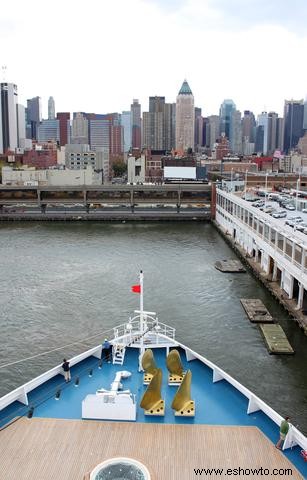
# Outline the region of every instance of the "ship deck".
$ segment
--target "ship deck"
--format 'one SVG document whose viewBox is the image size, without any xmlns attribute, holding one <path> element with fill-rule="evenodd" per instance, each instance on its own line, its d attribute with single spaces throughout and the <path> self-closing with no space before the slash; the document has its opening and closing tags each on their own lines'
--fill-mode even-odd
<svg viewBox="0 0 307 480">
<path fill-rule="evenodd" d="M 237 479 L 258 479 L 273 475 L 278 478 L 304 479 L 281 452 L 277 450 L 261 431 L 255 427 L 156 424 L 90 421 L 32 418 L 22 418 L 1 432 L 1 450 L 0 454 L 1 478 L 12 480 L 19 478 L 26 480 L 87 480 L 92 469 L 103 461 L 113 457 L 128 457 L 139 461 L 147 467 L 153 480 L 193 480 L 199 477 L 217 479 L 229 478 L 230 468 Z M 210 474 L 200 473 L 201 469 L 217 469 Z M 241 468 L 240 475 L 233 470 Z"/>
<path fill-rule="evenodd" d="M 132 372 L 131 377 L 123 380 L 123 388 L 135 393 L 138 406 L 145 390 L 142 373 L 138 372 L 138 349 L 127 349 L 124 366 L 104 363 L 100 369 L 98 358 L 90 357 L 71 368 L 72 381 L 66 385 L 62 376 L 58 375 L 29 393 L 29 407 L 23 406 L 17 401 L 0 411 L 0 424 L 4 425 L 10 419 L 22 417 L 0 432 L 2 448 L 0 455 L 0 466 L 5 465 L 6 479 L 17 478 L 36 480 L 81 478 L 91 468 L 111 455 L 133 455 L 141 461 L 147 450 L 146 464 L 155 471 L 157 461 L 164 473 L 157 473 L 155 478 L 179 478 L 183 480 L 196 477 L 193 468 L 210 468 L 250 466 L 263 466 L 277 463 L 282 469 L 287 461 L 291 461 L 302 475 L 288 478 L 307 478 L 307 463 L 302 460 L 299 446 L 280 452 L 273 447 L 279 437 L 279 427 L 260 410 L 247 415 L 248 399 L 225 380 L 212 383 L 212 370 L 198 360 L 187 362 L 181 349 L 181 357 L 184 368 L 192 371 L 191 397 L 195 402 L 195 418 L 175 417 L 171 405 L 177 387 L 167 385 L 166 348 L 155 349 L 154 354 L 157 365 L 163 370 L 162 396 L 165 400 L 165 417 L 147 417 L 139 406 L 135 423 L 95 421 L 82 420 L 81 404 L 86 395 L 95 393 L 98 388 L 109 388 L 117 371 L 126 370 Z M 173 476 L 169 472 L 176 468 L 177 462 L 185 470 L 186 476 Z M 24 418 L 31 407 L 34 407 L 32 420 Z M 65 472 L 57 476 L 53 474 L 56 467 L 51 466 L 54 461 L 59 471 Z M 44 474 L 35 470 L 35 462 L 42 467 Z M 166 432 L 167 441 L 161 433 L 161 439 L 157 441 L 158 432 Z M 55 400 L 56 392 L 60 393 L 59 400 Z M 222 478 L 219 474 L 209 478 Z M 76 378 L 80 379 L 76 388 L 75 383 Z M 147 459 L 155 457 L 153 462 Z"/>
</svg>

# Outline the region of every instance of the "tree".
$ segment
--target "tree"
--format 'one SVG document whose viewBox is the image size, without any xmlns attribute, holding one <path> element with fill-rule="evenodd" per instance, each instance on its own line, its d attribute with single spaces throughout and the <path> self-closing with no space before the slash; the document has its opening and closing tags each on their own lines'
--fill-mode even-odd
<svg viewBox="0 0 307 480">
<path fill-rule="evenodd" d="M 122 161 L 115 161 L 112 166 L 113 172 L 115 177 L 119 177 L 123 175 L 127 170 L 127 165 Z"/>
</svg>

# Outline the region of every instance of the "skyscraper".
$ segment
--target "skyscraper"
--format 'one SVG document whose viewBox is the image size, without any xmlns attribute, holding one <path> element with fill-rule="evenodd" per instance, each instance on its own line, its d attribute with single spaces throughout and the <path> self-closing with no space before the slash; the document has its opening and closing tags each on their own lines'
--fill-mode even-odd
<svg viewBox="0 0 307 480">
<path fill-rule="evenodd" d="M 210 147 L 210 149 L 214 149 L 214 145 L 217 141 L 220 135 L 220 117 L 217 115 L 212 115 L 208 117 L 208 126 L 207 131 L 208 129 L 208 133 L 206 136 L 206 145 Z"/>
<path fill-rule="evenodd" d="M 181 151 L 186 151 L 190 148 L 194 149 L 194 136 L 195 120 L 194 101 L 194 97 L 190 88 L 186 80 L 184 80 L 180 90 L 176 99 L 176 150 Z"/>
<path fill-rule="evenodd" d="M 263 112 L 259 115 L 258 116 L 257 120 L 256 139 L 256 151 L 265 155 L 268 153 L 268 114 L 267 112 Z"/>
<path fill-rule="evenodd" d="M 306 132 L 307 130 L 307 96 L 304 103 L 304 113 L 303 128 Z"/>
<path fill-rule="evenodd" d="M 79 112 L 75 112 L 73 115 L 72 125 L 71 142 L 73 144 L 89 144 L 89 129 L 88 120 L 83 113 Z"/>
<path fill-rule="evenodd" d="M 127 153 L 131 148 L 132 137 L 131 118 L 131 111 L 123 111 L 121 117 L 121 121 L 124 131 L 124 152 Z"/>
<path fill-rule="evenodd" d="M 165 128 L 164 121 L 165 101 L 165 97 L 160 97 L 157 96 L 153 97 L 149 97 L 149 112 L 143 112 L 143 144 L 148 148 L 155 150 L 163 150 L 165 145 Z"/>
<path fill-rule="evenodd" d="M 42 120 L 42 114 L 41 99 L 39 96 L 27 100 L 26 119 L 26 137 L 32 139 L 37 140 L 37 130 L 39 125 Z"/>
<path fill-rule="evenodd" d="M 15 150 L 18 146 L 18 131 L 17 108 L 18 99 L 17 86 L 13 84 L 9 83 L 0 83 L 0 88 L 0 154 L 8 150 Z"/>
<path fill-rule="evenodd" d="M 109 129 L 109 120 L 105 118 L 105 115 L 95 115 L 96 119 L 89 119 L 89 137 L 91 149 L 95 151 L 100 151 L 101 147 L 109 150 L 110 146 Z"/>
<path fill-rule="evenodd" d="M 247 138 L 248 143 L 253 143 L 255 140 L 255 131 L 256 123 L 254 113 L 248 110 L 245 110 L 244 113 L 242 120 L 242 134 L 243 138 Z"/>
<path fill-rule="evenodd" d="M 132 148 L 135 148 L 140 149 L 141 147 L 141 106 L 139 103 L 138 99 L 133 99 L 133 103 L 131 105 L 131 109 L 132 131 Z"/>
<path fill-rule="evenodd" d="M 194 125 L 194 143 L 196 151 L 198 147 L 202 147 L 203 145 L 203 121 L 202 112 L 201 108 L 195 106 L 194 110 L 195 114 Z"/>
<path fill-rule="evenodd" d="M 269 112 L 268 117 L 268 149 L 267 153 L 270 155 L 274 153 L 277 148 L 278 144 L 278 114 L 274 112 Z"/>
<path fill-rule="evenodd" d="M 51 96 L 50 95 L 48 102 L 48 119 L 50 120 L 54 120 L 55 118 L 55 105 L 54 98 Z"/>
<path fill-rule="evenodd" d="M 117 113 L 112 113 L 105 115 L 109 121 L 109 143 L 110 155 L 114 155 L 116 156 L 122 154 L 124 150 L 124 131 L 123 127 L 121 123 L 121 114 Z"/>
<path fill-rule="evenodd" d="M 69 143 L 70 143 L 70 113 L 68 112 L 58 112 L 57 115 L 57 120 L 59 120 L 60 138 L 60 146 L 64 146 Z"/>
<path fill-rule="evenodd" d="M 175 136 L 176 114 L 176 104 L 174 103 L 165 103 L 164 108 L 164 145 L 163 149 L 170 151 L 174 148 L 175 148 Z"/>
<path fill-rule="evenodd" d="M 39 125 L 37 129 L 37 140 L 40 142 L 46 142 L 50 141 L 59 142 L 60 138 L 60 135 L 59 120 L 55 119 L 51 120 L 47 119 L 43 119 L 41 123 Z"/>
<path fill-rule="evenodd" d="M 220 134 L 225 133 L 225 134 L 228 139 L 230 138 L 230 127 L 232 115 L 232 112 L 236 110 L 236 106 L 232 99 L 225 99 L 221 105 L 220 110 Z"/>
<path fill-rule="evenodd" d="M 241 112 L 237 110 L 233 110 L 231 114 L 230 129 L 229 133 L 230 147 L 232 152 L 236 154 L 242 154 L 242 133 L 241 116 Z"/>
<path fill-rule="evenodd" d="M 304 104 L 303 100 L 291 100 L 289 101 L 285 100 L 284 113 L 284 151 L 287 153 L 292 149 L 296 147 L 301 136 L 303 136 L 304 109 Z"/>
<path fill-rule="evenodd" d="M 17 104 L 17 121 L 18 141 L 18 147 L 20 147 L 24 145 L 24 141 L 26 137 L 26 125 L 25 108 L 22 104 Z"/>
</svg>

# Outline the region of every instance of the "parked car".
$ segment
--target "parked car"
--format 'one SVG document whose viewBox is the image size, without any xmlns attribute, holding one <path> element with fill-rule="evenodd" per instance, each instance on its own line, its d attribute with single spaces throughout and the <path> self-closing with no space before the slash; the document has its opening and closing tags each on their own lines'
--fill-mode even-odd
<svg viewBox="0 0 307 480">
<path fill-rule="evenodd" d="M 305 222 L 300 222 L 299 224 L 294 226 L 295 229 L 302 232 L 306 229 L 307 229 L 307 223 Z"/>
<path fill-rule="evenodd" d="M 304 213 L 307 213 L 307 209 L 305 208 L 306 209 L 302 209 L 303 214 Z"/>
<path fill-rule="evenodd" d="M 266 204 L 262 201 L 256 201 L 258 202 L 254 202 L 252 205 L 252 206 L 257 208 L 262 207 Z"/>
<path fill-rule="evenodd" d="M 264 210 L 266 208 L 273 208 L 273 205 L 268 203 L 266 205 L 265 202 L 263 202 L 263 206 L 259 208 L 261 209 L 259 210 Z"/>
<path fill-rule="evenodd" d="M 287 212 L 283 210 L 278 211 L 274 212 L 272 214 L 273 219 L 274 218 L 283 218 L 287 217 Z"/>
<path fill-rule="evenodd" d="M 279 199 L 280 195 L 277 193 L 271 193 L 268 195 L 268 199 L 271 200 L 277 201 Z"/>
<path fill-rule="evenodd" d="M 288 220 L 296 220 L 303 221 L 303 218 L 302 217 L 298 215 L 294 215 L 294 216 L 289 217 Z"/>
<path fill-rule="evenodd" d="M 296 210 L 294 205 L 292 204 L 286 204 L 285 207 L 286 209 L 292 211 Z"/>
<path fill-rule="evenodd" d="M 263 210 L 264 213 L 268 213 L 269 214 L 276 211 L 276 209 L 274 207 L 270 206 L 269 207 L 265 207 Z"/>
<path fill-rule="evenodd" d="M 300 218 L 293 219 L 289 219 L 284 223 L 287 225 L 291 227 L 295 227 L 294 226 L 299 224 L 303 222 L 303 219 L 299 217 Z"/>
</svg>

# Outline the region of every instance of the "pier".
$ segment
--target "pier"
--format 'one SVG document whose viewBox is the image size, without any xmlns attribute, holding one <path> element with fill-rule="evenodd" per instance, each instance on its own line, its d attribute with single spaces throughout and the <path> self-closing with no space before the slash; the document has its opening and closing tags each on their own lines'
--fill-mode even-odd
<svg viewBox="0 0 307 480">
<path fill-rule="evenodd" d="M 226 240 L 239 255 L 242 261 L 251 268 L 253 272 L 258 278 L 296 320 L 301 328 L 307 333 L 307 284 L 307 237 L 302 233 L 294 230 L 280 220 L 271 217 L 267 214 L 252 207 L 250 203 L 236 195 L 222 190 L 217 190 L 215 220 L 213 221 Z"/>
</svg>

